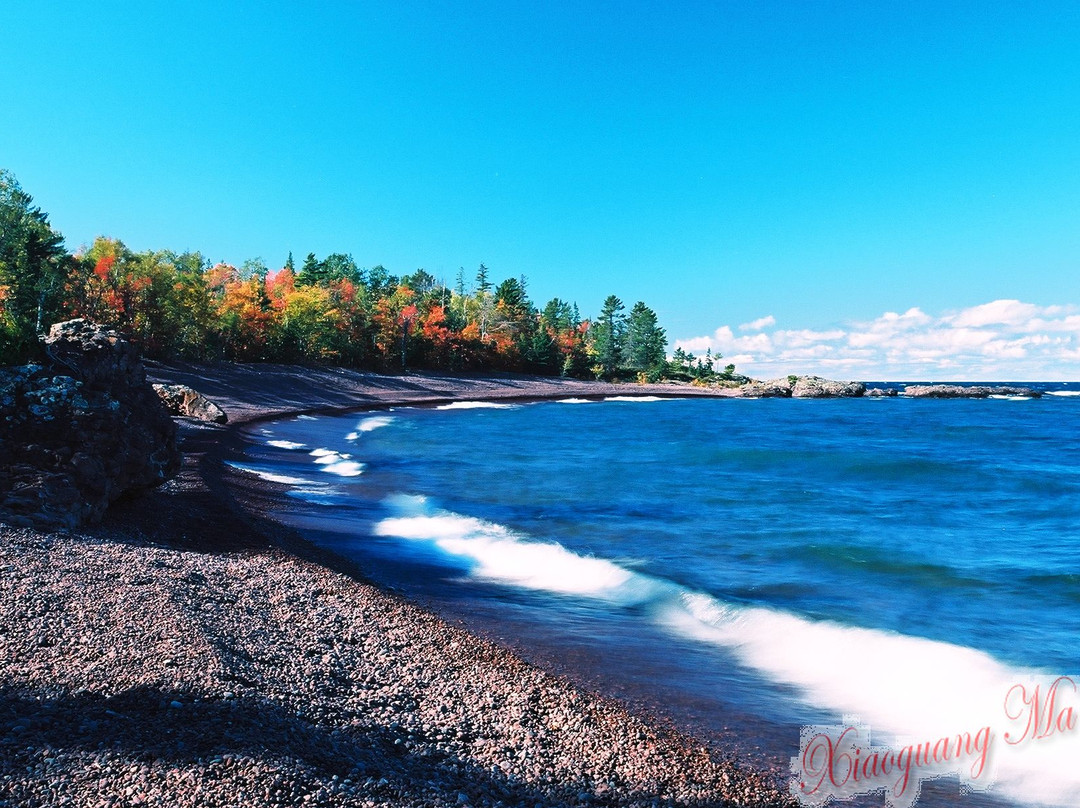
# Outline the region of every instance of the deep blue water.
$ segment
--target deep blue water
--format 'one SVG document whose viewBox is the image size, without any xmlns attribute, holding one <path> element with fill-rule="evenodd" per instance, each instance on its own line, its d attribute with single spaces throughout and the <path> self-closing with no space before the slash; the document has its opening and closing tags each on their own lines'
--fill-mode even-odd
<svg viewBox="0 0 1080 808">
<path fill-rule="evenodd" d="M 376 578 L 626 697 L 670 707 L 670 714 L 708 731 L 748 738 L 776 760 L 798 754 L 800 726 L 858 715 L 886 737 L 960 731 L 997 720 L 1008 684 L 1025 671 L 1080 674 L 1080 396 L 1050 395 L 1038 400 L 645 400 L 404 409 L 273 423 L 254 432 L 247 468 L 289 481 L 297 510 L 290 517 L 318 541 L 360 559 Z M 1019 763 L 1004 761 L 994 793 L 1024 802 L 1080 794 L 1080 780 L 1055 756 L 1066 752 L 1038 748 Z M 1045 385 L 1046 389 L 1073 393 L 1078 385 Z"/>
</svg>

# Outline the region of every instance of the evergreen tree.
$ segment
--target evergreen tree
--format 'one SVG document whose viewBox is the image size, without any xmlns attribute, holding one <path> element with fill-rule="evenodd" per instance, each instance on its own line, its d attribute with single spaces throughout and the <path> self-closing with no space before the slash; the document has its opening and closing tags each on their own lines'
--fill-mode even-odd
<svg viewBox="0 0 1080 808">
<path fill-rule="evenodd" d="M 573 308 L 567 303 L 558 298 L 554 298 L 545 305 L 541 315 L 542 321 L 557 332 L 564 332 L 578 325 Z"/>
<path fill-rule="evenodd" d="M 295 264 L 292 251 L 289 251 L 287 259 L 284 265 L 284 268 L 289 270 L 295 276 Z"/>
<path fill-rule="evenodd" d="M 489 271 L 485 264 L 481 263 L 478 270 L 476 278 L 476 288 L 478 292 L 487 294 L 486 293 L 490 292 L 492 285 L 488 278 Z"/>
<path fill-rule="evenodd" d="M 520 311 L 527 307 L 527 299 L 524 286 L 518 279 L 510 278 L 501 282 L 495 291 L 495 300 L 502 303 L 507 307 L 511 309 Z"/>
<path fill-rule="evenodd" d="M 34 205 L 31 196 L 24 191 L 10 172 L 0 169 L 0 362 L 14 362 L 34 349 L 37 337 L 61 313 L 63 288 L 67 276 L 68 262 L 62 236 L 50 226 L 47 215 Z"/>
<path fill-rule="evenodd" d="M 314 253 L 309 253 L 305 259 L 300 271 L 296 277 L 296 282 L 297 286 L 308 286 L 318 284 L 322 277 L 323 273 L 323 266 Z"/>
<path fill-rule="evenodd" d="M 628 318 L 626 334 L 626 357 L 628 366 L 633 369 L 658 375 L 665 362 L 666 356 L 666 337 L 664 329 L 659 327 L 656 313 L 639 300 L 633 307 Z"/>
<path fill-rule="evenodd" d="M 321 262 L 318 283 L 325 284 L 340 280 L 347 280 L 355 284 L 362 283 L 361 273 L 351 255 L 338 253 L 334 253 L 327 256 L 325 260 Z"/>
<path fill-rule="evenodd" d="M 617 369 L 621 366 L 624 351 L 626 318 L 624 314 L 625 306 L 616 295 L 609 295 L 605 300 L 599 317 L 593 328 L 593 349 L 598 362 L 601 376 L 607 379 L 613 378 Z"/>
</svg>

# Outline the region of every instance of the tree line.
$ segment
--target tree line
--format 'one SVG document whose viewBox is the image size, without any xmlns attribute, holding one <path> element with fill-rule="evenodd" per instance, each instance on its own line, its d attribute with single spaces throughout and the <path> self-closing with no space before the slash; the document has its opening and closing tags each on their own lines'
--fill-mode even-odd
<svg viewBox="0 0 1080 808">
<path fill-rule="evenodd" d="M 0 363 L 9 364 L 31 358 L 39 349 L 39 337 L 54 322 L 80 316 L 115 329 L 137 343 L 148 357 L 163 359 L 305 362 L 326 363 L 383 371 L 414 369 L 501 370 L 587 378 L 657 380 L 665 376 L 691 378 L 714 373 L 711 366 L 680 351 L 672 363 L 666 357 L 666 335 L 653 310 L 639 301 L 627 312 L 620 298 L 609 295 L 596 319 L 583 318 L 576 305 L 555 297 L 540 308 L 530 300 L 525 277 L 493 281 L 484 263 L 470 279 L 462 268 L 452 288 L 423 269 L 397 277 L 381 266 L 361 269 L 348 254 L 307 255 L 298 268 L 291 253 L 282 267 L 272 272 L 260 258 L 239 266 L 209 263 L 199 252 L 132 251 L 117 239 L 99 237 L 90 246 L 69 254 L 61 236 L 9 171 L 0 170 Z"/>
</svg>

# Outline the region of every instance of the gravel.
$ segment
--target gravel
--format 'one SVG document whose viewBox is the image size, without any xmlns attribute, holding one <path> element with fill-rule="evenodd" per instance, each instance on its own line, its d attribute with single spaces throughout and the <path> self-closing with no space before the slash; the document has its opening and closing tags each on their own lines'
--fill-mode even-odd
<svg viewBox="0 0 1080 808">
<path fill-rule="evenodd" d="M 793 805 L 774 775 L 716 759 L 698 743 L 627 712 L 619 703 L 587 693 L 373 585 L 345 562 L 324 555 L 264 516 L 260 505 L 273 498 L 273 485 L 229 476 L 220 462 L 234 432 L 187 423 L 183 430 L 188 452 L 182 476 L 152 494 L 117 506 L 100 528 L 49 534 L 0 526 L 0 806 L 262 806 L 558 806 Z M 270 394 L 244 412 L 248 419 L 274 411 Z"/>
</svg>

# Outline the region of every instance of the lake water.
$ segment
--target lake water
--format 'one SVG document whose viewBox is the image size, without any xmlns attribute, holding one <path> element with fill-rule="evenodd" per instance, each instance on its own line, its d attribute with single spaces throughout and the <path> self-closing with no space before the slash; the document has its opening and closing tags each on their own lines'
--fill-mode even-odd
<svg viewBox="0 0 1080 808">
<path fill-rule="evenodd" d="M 777 400 L 627 398 L 510 404 L 477 402 L 291 420 L 253 427 L 245 469 L 289 484 L 290 520 L 319 543 L 359 560 L 374 578 L 587 684 L 651 708 L 704 735 L 716 735 L 783 764 L 800 754 L 800 729 L 806 725 L 870 726 L 874 745 L 893 749 L 988 728 L 987 768 L 974 776 L 977 750 L 949 762 L 941 771 L 967 769 L 966 785 L 990 791 L 959 797 L 956 775 L 925 788 L 919 804 L 1076 804 L 1080 790 L 1080 728 L 1021 735 L 1024 698 L 1041 682 L 1040 716 L 1045 715 L 1051 675 L 1080 673 L 1080 385 L 1055 384 L 1042 399 L 940 400 L 891 399 Z M 1065 683 L 1053 713 L 1077 700 Z M 860 804 L 882 804 L 882 791 Z M 896 804 L 917 793 L 912 783 Z"/>
</svg>

